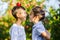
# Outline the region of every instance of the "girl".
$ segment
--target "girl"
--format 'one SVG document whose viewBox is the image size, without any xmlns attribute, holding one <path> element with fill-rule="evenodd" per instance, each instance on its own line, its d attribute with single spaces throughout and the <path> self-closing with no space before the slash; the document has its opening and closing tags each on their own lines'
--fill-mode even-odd
<svg viewBox="0 0 60 40">
<path fill-rule="evenodd" d="M 22 4 L 18 3 L 17 4 L 17 5 L 13 7 L 12 11 L 12 15 L 15 17 L 16 21 L 16 23 L 15 23 L 11 26 L 10 31 L 11 40 L 26 40 L 26 37 L 25 30 L 21 23 L 26 20 L 26 17 L 27 15 L 24 7 L 20 5 Z"/>
</svg>

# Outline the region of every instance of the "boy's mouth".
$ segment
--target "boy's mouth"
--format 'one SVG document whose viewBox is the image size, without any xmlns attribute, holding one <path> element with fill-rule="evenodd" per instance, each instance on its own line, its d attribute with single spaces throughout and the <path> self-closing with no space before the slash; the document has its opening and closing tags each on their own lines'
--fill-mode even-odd
<svg viewBox="0 0 60 40">
<path fill-rule="evenodd" d="M 33 22 L 31 21 L 33 20 L 29 19 L 30 22 Z"/>
</svg>

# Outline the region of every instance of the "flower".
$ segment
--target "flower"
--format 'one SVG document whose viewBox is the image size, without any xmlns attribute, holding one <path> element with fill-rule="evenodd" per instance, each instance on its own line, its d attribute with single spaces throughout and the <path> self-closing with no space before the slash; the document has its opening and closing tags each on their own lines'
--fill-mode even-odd
<svg viewBox="0 0 60 40">
<path fill-rule="evenodd" d="M 16 6 L 20 7 L 22 5 L 19 3 L 17 3 Z"/>
</svg>

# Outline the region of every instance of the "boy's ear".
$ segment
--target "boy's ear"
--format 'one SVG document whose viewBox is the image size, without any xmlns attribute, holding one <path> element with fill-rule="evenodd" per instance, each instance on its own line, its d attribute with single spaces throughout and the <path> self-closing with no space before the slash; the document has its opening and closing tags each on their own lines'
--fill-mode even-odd
<svg viewBox="0 0 60 40">
<path fill-rule="evenodd" d="M 39 15 L 39 18 L 44 17 L 41 15 Z"/>
<path fill-rule="evenodd" d="M 35 16 L 35 18 L 38 18 L 40 16 Z"/>
<path fill-rule="evenodd" d="M 36 16 L 35 15 L 34 20 L 38 18 L 38 16 Z"/>
</svg>

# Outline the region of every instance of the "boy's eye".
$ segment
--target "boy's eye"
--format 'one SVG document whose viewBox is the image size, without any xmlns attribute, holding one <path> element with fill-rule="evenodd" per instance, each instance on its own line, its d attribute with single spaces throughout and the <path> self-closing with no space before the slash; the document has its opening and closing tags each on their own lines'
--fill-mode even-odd
<svg viewBox="0 0 60 40">
<path fill-rule="evenodd" d="M 29 14 L 32 15 L 34 14 Z"/>
<path fill-rule="evenodd" d="M 46 14 L 41 14 L 44 15 Z"/>
</svg>

